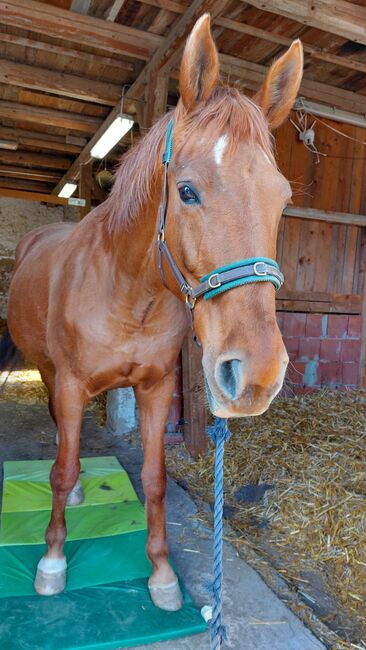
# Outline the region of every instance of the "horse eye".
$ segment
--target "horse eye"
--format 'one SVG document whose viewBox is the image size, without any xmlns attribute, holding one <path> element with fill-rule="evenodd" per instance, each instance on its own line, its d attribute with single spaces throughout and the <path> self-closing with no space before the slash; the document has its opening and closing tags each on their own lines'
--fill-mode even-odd
<svg viewBox="0 0 366 650">
<path fill-rule="evenodd" d="M 183 203 L 188 204 L 197 204 L 201 203 L 197 195 L 189 185 L 186 184 L 181 186 L 178 189 L 180 197 Z"/>
</svg>

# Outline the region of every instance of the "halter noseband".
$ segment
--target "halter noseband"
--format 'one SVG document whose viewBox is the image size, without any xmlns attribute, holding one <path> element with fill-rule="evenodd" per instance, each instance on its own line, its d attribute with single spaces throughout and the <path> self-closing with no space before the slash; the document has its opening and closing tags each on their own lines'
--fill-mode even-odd
<svg viewBox="0 0 366 650">
<path fill-rule="evenodd" d="M 158 265 L 162 282 L 166 286 L 163 268 L 163 257 L 165 257 L 185 299 L 190 314 L 191 324 L 193 329 L 193 310 L 199 297 L 209 300 L 219 294 L 242 285 L 259 282 L 271 282 L 276 290 L 280 289 L 284 281 L 284 277 L 276 261 L 268 258 L 258 257 L 241 260 L 218 268 L 204 276 L 200 280 L 200 285 L 191 287 L 176 264 L 167 244 L 165 237 L 166 203 L 167 189 L 167 174 L 172 155 L 173 141 L 173 117 L 169 122 L 167 130 L 165 149 L 163 156 L 164 173 L 162 193 L 162 197 L 159 212 L 158 253 Z"/>
</svg>

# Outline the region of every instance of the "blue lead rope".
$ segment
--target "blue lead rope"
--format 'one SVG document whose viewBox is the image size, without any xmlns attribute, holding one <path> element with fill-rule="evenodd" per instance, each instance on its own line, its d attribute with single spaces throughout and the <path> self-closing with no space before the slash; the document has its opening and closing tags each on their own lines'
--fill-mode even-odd
<svg viewBox="0 0 366 650">
<path fill-rule="evenodd" d="M 223 472 L 224 450 L 225 442 L 231 437 L 231 433 L 228 428 L 226 419 L 216 417 L 213 426 L 208 428 L 208 434 L 212 442 L 216 445 L 215 460 L 215 484 L 214 523 L 213 564 L 213 604 L 212 617 L 210 625 L 210 646 L 211 650 L 220 650 L 223 642 L 226 637 L 225 629 L 222 623 L 222 556 L 223 542 L 222 538 L 223 528 L 223 511 L 224 499 Z"/>
</svg>

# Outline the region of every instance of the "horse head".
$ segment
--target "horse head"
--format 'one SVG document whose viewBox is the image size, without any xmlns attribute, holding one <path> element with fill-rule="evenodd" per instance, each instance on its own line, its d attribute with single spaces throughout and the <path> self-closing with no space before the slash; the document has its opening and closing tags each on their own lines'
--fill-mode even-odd
<svg viewBox="0 0 366 650">
<path fill-rule="evenodd" d="M 260 90 L 252 100 L 235 89 L 219 83 L 219 56 L 210 31 L 210 17 L 206 14 L 198 20 L 186 43 L 180 70 L 180 99 L 174 114 L 174 146 L 167 176 L 167 194 L 165 235 L 176 265 L 191 287 L 199 285 L 203 277 L 214 270 L 250 258 L 275 258 L 277 233 L 282 211 L 291 198 L 290 184 L 278 170 L 273 155 L 271 130 L 276 128 L 288 115 L 300 86 L 303 60 L 301 43 L 297 40 L 271 67 Z M 203 366 L 210 408 L 214 414 L 223 417 L 257 415 L 264 411 L 281 388 L 288 362 L 288 358 L 276 320 L 275 303 L 275 288 L 270 281 L 241 284 L 210 299 L 200 298 L 194 308 L 194 327 L 203 349 Z M 177 296 L 182 297 L 171 273 L 167 273 L 167 285 Z"/>
</svg>

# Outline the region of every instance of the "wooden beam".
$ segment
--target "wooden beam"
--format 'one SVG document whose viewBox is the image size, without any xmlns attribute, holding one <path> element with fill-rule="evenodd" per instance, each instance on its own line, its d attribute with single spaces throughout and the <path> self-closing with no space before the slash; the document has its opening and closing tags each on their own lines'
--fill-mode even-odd
<svg viewBox="0 0 366 650">
<path fill-rule="evenodd" d="M 91 65 L 98 65 L 118 68 L 120 70 L 125 70 L 131 72 L 135 71 L 135 65 L 127 61 L 120 59 L 103 56 L 80 50 L 65 47 L 38 40 L 17 36 L 17 35 L 0 32 L 0 42 L 8 43 L 22 47 L 34 49 L 53 54 L 75 59 Z"/>
<path fill-rule="evenodd" d="M 12 189 L 0 188 L 0 196 L 19 199 L 30 200 L 40 202 L 44 202 L 62 205 L 68 205 L 68 199 L 58 197 L 53 194 L 37 193 Z"/>
<path fill-rule="evenodd" d="M 48 169 L 56 169 L 67 170 L 71 164 L 71 159 L 59 156 L 54 156 L 43 154 L 29 152 L 1 150 L 0 148 L 0 163 L 7 163 L 15 165 L 37 167 L 44 167 Z"/>
<path fill-rule="evenodd" d="M 266 11 L 281 15 L 305 25 L 311 26 L 324 31 L 336 34 L 348 40 L 354 41 L 366 45 L 366 7 L 342 0 L 303 0 L 242 0 L 245 4 L 249 4 L 261 10 Z"/>
<path fill-rule="evenodd" d="M 0 188 L 12 189 L 23 190 L 34 192 L 39 192 L 43 193 L 52 189 L 52 182 L 47 188 L 47 184 L 43 182 L 20 179 L 8 178 L 0 177 Z"/>
<path fill-rule="evenodd" d="M 48 134 L 22 130 L 23 129 L 13 129 L 0 127 L 0 139 L 4 139 L 15 140 L 20 148 L 35 148 L 44 150 L 57 151 L 64 153 L 71 153 L 76 154 L 80 153 L 82 146 L 67 142 L 65 136 L 56 136 Z"/>
<path fill-rule="evenodd" d="M 89 161 L 81 165 L 80 173 L 79 188 L 79 198 L 85 199 L 85 206 L 80 208 L 80 219 L 84 218 L 90 211 L 91 207 L 91 180 L 93 160 Z"/>
<path fill-rule="evenodd" d="M 330 223 L 334 223 L 341 224 L 365 227 L 366 225 L 366 215 L 319 210 L 314 208 L 305 208 L 294 206 L 287 206 L 282 215 L 296 218 L 323 221 Z"/>
<path fill-rule="evenodd" d="M 135 81 L 127 91 L 125 96 L 125 100 L 132 99 L 139 99 L 144 91 L 149 75 L 155 71 L 162 71 L 163 68 L 180 49 L 198 17 L 206 11 L 210 11 L 211 15 L 213 19 L 222 12 L 229 0 L 195 0 L 190 5 L 183 16 L 177 21 L 159 48 L 151 58 L 149 62 L 141 72 Z M 89 159 L 91 149 L 118 115 L 120 110 L 120 104 L 119 101 L 115 107 L 104 121 L 102 125 L 88 143 L 59 184 L 55 187 L 54 192 L 57 193 L 64 183 L 78 177 L 81 164 Z"/>
<path fill-rule="evenodd" d="M 276 299 L 276 309 L 280 311 L 298 311 L 328 313 L 340 313 L 359 314 L 361 311 L 361 296 L 357 294 L 332 294 L 324 292 L 314 292 L 288 291 L 284 285 L 278 293 Z"/>
<path fill-rule="evenodd" d="M 364 114 L 366 105 L 365 96 L 327 84 L 303 78 L 300 89 L 299 94 L 331 106 L 335 106 L 362 115 Z M 266 66 L 254 63 L 228 55 L 220 54 L 221 71 L 229 75 L 231 79 L 236 78 L 240 80 L 240 85 L 251 90 L 256 91 L 263 82 L 268 70 Z"/>
<path fill-rule="evenodd" d="M 49 126 L 85 133 L 89 135 L 93 134 L 97 130 L 101 123 L 100 119 L 70 112 L 32 106 L 22 104 L 14 102 L 0 101 L 0 117 L 15 122 L 33 123 L 33 124 Z"/>
<path fill-rule="evenodd" d="M 359 368 L 359 384 L 360 388 L 366 388 L 366 231 L 364 231 L 362 236 L 360 252 L 360 257 L 361 303 L 361 342 Z"/>
<path fill-rule="evenodd" d="M 120 86 L 74 75 L 59 72 L 21 63 L 18 63 L 4 59 L 0 59 L 0 83 L 4 83 L 16 86 L 40 91 L 109 106 L 114 106 L 121 95 L 121 91 Z"/>
<path fill-rule="evenodd" d="M 149 76 L 146 88 L 145 107 L 143 127 L 147 129 L 151 127 L 167 110 L 168 86 L 169 78 L 169 74 L 159 74 L 156 72 L 152 72 Z"/>
<path fill-rule="evenodd" d="M 127 0 L 114 0 L 112 3 L 111 7 L 106 11 L 105 15 L 105 19 L 108 21 L 114 22 L 116 19 L 119 13 L 126 1 Z"/>
<path fill-rule="evenodd" d="M 39 34 L 44 34 L 57 40 L 67 40 L 81 45 L 116 54 L 129 56 L 144 60 L 148 60 L 164 40 L 161 36 L 145 31 L 90 16 L 76 13 L 34 0 L 0 0 L 0 9 L 1 21 L 3 25 L 8 25 Z"/>
<path fill-rule="evenodd" d="M 217 17 L 214 22 L 217 26 L 267 41 L 277 45 L 290 46 L 294 39 L 292 39 L 272 31 L 268 31 L 254 26 L 227 18 L 221 17 Z M 361 72 L 366 72 L 366 63 L 354 59 L 350 57 L 344 57 L 329 53 L 313 45 L 309 45 L 303 42 L 303 47 L 306 54 L 315 59 L 327 62 L 331 64 Z M 142 3 L 160 8 L 177 14 L 184 13 L 185 9 L 184 6 L 170 0 L 137 0 Z"/>
<path fill-rule="evenodd" d="M 206 453 L 207 447 L 207 416 L 206 401 L 204 393 L 204 380 L 201 361 L 202 351 L 196 347 L 193 343 L 190 333 L 184 343 L 182 351 L 183 391 L 184 440 L 185 444 L 193 458 L 198 458 Z"/>
<path fill-rule="evenodd" d="M 10 165 L 4 166 L 0 165 L 0 176 L 11 177 L 34 180 L 43 181 L 49 183 L 53 183 L 57 182 L 60 178 L 60 174 L 54 172 L 50 172 L 45 170 L 31 169 L 9 166 Z"/>
</svg>

